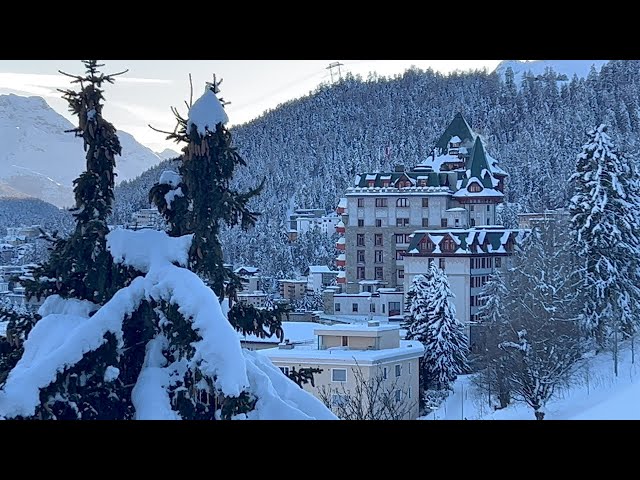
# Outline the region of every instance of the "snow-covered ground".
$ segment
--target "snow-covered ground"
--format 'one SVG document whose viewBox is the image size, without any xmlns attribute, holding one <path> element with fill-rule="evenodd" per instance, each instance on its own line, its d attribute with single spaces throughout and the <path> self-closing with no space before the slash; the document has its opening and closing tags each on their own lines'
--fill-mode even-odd
<svg viewBox="0 0 640 480">
<path fill-rule="evenodd" d="M 612 354 L 605 353 L 589 358 L 577 369 L 571 386 L 559 391 L 545 408 L 546 420 L 612 420 L 629 419 L 640 420 L 640 358 L 637 343 L 635 363 L 631 363 L 631 353 L 630 344 L 625 344 L 620 352 L 619 375 L 614 376 Z M 523 403 L 515 403 L 504 409 L 493 411 L 489 406 L 486 392 L 481 397 L 476 391 L 468 375 L 459 378 L 454 385 L 454 392 L 448 396 L 439 409 L 420 419 L 427 420 L 459 420 L 463 419 L 508 420 L 534 420 L 533 410 Z"/>
</svg>

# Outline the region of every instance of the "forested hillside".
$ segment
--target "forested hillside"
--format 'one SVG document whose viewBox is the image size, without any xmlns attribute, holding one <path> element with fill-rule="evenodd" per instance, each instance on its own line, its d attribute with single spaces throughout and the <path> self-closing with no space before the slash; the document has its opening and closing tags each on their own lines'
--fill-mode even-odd
<svg viewBox="0 0 640 480">
<path fill-rule="evenodd" d="M 286 103 L 247 124 L 233 128 L 234 143 L 251 168 L 240 170 L 234 180 L 234 188 L 246 189 L 256 185 L 266 176 L 265 190 L 255 201 L 255 207 L 263 213 L 254 229 L 248 235 L 235 230 L 223 232 L 222 240 L 228 262 L 256 265 L 269 275 L 291 276 L 306 263 L 320 263 L 314 251 L 323 256 L 332 248 L 330 238 L 302 254 L 299 247 L 289 248 L 286 239 L 286 214 L 291 206 L 333 209 L 357 172 L 389 169 L 395 164 L 413 165 L 424 159 L 439 136 L 457 112 L 461 111 L 474 129 L 486 139 L 488 151 L 510 175 L 507 185 L 507 201 L 520 211 L 535 211 L 566 206 L 572 193 L 567 187 L 567 179 L 575 169 L 575 160 L 584 140 L 586 130 L 602 122 L 609 124 L 613 141 L 631 156 L 636 156 L 640 121 L 640 61 L 610 61 L 598 74 L 594 69 L 585 80 L 575 77 L 569 82 L 556 82 L 557 75 L 552 70 L 541 76 L 525 76 L 521 86 L 514 84 L 512 71 L 505 72 L 505 82 L 495 73 L 476 72 L 444 76 L 432 71 L 410 70 L 392 79 L 371 76 L 366 80 L 348 76 L 339 83 L 320 87 L 311 95 Z M 136 209 L 148 207 L 148 191 L 164 168 L 164 164 L 117 188 L 114 220 L 120 222 Z"/>
</svg>

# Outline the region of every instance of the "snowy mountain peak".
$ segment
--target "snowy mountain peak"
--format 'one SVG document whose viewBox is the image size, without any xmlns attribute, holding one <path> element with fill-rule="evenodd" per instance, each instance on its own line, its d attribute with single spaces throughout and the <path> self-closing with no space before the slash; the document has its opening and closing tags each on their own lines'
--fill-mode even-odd
<svg viewBox="0 0 640 480">
<path fill-rule="evenodd" d="M 86 162 L 82 139 L 64 131 L 75 128 L 71 122 L 51 108 L 43 98 L 35 96 L 25 97 L 12 94 L 0 95 L 0 180 L 10 187 L 24 194 L 40 198 L 61 207 L 74 205 L 72 183 L 85 168 Z M 135 177 L 161 161 L 160 157 L 148 148 L 140 144 L 129 134 L 122 131 L 117 132 L 122 148 L 122 156 L 116 158 L 117 182 Z"/>
<path fill-rule="evenodd" d="M 172 149 L 167 148 L 160 152 L 156 152 L 156 155 L 162 160 L 166 160 L 176 158 L 180 156 L 180 154 Z"/>
</svg>

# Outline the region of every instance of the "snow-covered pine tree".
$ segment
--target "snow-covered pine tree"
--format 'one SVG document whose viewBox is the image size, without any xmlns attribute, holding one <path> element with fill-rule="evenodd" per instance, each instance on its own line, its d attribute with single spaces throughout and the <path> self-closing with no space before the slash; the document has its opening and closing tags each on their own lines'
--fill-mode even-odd
<svg viewBox="0 0 640 480">
<path fill-rule="evenodd" d="M 9 374 L 0 392 L 0 418 L 223 419 L 238 418 L 261 419 L 331 419 L 336 418 L 323 404 L 286 377 L 263 356 L 242 349 L 237 333 L 225 316 L 217 296 L 187 265 L 202 269 L 203 263 L 193 262 L 192 254 L 200 261 L 210 259 L 208 249 L 216 247 L 215 239 L 206 231 L 194 251 L 194 233 L 171 237 L 165 231 L 116 229 L 106 235 L 106 248 L 115 264 L 136 276 L 103 304 L 51 295 L 38 311 L 43 317 L 32 329 L 24 346 L 24 354 Z M 214 94 L 200 103 L 200 108 L 191 111 L 188 121 L 195 124 L 205 142 L 211 134 L 206 125 L 220 125 L 222 106 Z M 204 212 L 195 195 L 186 206 L 186 211 Z M 50 408 L 61 403 L 66 409 L 56 416 Z M 166 194 L 171 205 L 171 196 L 181 198 L 175 189 Z M 227 212 L 226 222 L 233 221 L 234 212 Z M 218 200 L 229 201 L 229 195 Z M 120 381 L 120 388 L 111 387 Z M 197 151 L 208 148 L 200 145 Z"/>
<path fill-rule="evenodd" d="M 417 340 L 424 344 L 428 342 L 428 315 L 430 307 L 430 293 L 434 278 L 430 275 L 416 275 L 413 279 L 411 284 L 406 294 L 408 315 L 403 326 L 407 329 L 406 340 Z"/>
<path fill-rule="evenodd" d="M 53 294 L 85 300 L 98 304 L 104 303 L 121 287 L 127 274 L 114 264 L 106 248 L 106 236 L 109 231 L 107 219 L 111 212 L 114 196 L 116 156 L 121 154 L 121 147 L 114 126 L 103 118 L 102 113 L 104 96 L 102 87 L 104 83 L 113 83 L 116 76 L 126 72 L 106 75 L 98 71 L 102 66 L 94 60 L 83 61 L 86 69 L 84 76 L 61 73 L 72 78 L 71 84 L 80 84 L 81 90 L 62 90 L 63 98 L 68 102 L 70 112 L 78 118 L 78 127 L 70 131 L 83 139 L 86 156 L 86 169 L 74 182 L 75 208 L 71 210 L 76 221 L 75 230 L 68 238 L 58 238 L 55 242 L 48 262 L 33 271 L 34 280 L 24 282 L 27 296 L 41 298 Z"/>
<path fill-rule="evenodd" d="M 505 352 L 498 346 L 506 339 L 505 334 L 507 330 L 508 318 L 504 304 L 508 291 L 503 278 L 499 271 L 496 271 L 485 285 L 480 296 L 482 304 L 478 311 L 477 316 L 483 333 L 481 349 L 485 350 L 480 352 L 482 369 L 474 378 L 475 383 L 482 389 L 486 391 L 491 403 L 493 402 L 493 396 L 497 397 L 500 408 L 505 408 L 510 402 L 509 387 L 504 368 Z"/>
<path fill-rule="evenodd" d="M 452 301 L 453 295 L 446 274 L 433 262 L 430 267 L 428 276 L 432 277 L 428 301 L 428 332 L 425 347 L 425 378 L 427 386 L 437 389 L 448 389 L 457 376 L 467 371 L 468 340 L 464 330 L 464 326 L 456 317 L 455 307 Z"/>
<path fill-rule="evenodd" d="M 83 61 L 86 69 L 85 76 L 65 74 L 81 87 L 79 91 L 67 90 L 62 91 L 72 113 L 78 117 L 78 127 L 70 132 L 83 139 L 86 156 L 86 169 L 74 183 L 76 206 L 73 210 L 76 224 L 75 229 L 68 238 L 55 238 L 49 260 L 32 271 L 33 280 L 23 280 L 27 297 L 67 299 L 87 314 L 95 311 L 133 278 L 131 270 L 127 266 L 115 264 L 107 248 L 106 238 L 109 231 L 107 220 L 113 201 L 115 156 L 122 153 L 115 127 L 102 117 L 103 83 L 112 83 L 118 74 L 108 75 L 99 72 L 100 64 L 94 60 Z M 87 353 L 84 359 L 63 371 L 58 371 L 51 381 L 42 387 L 38 404 L 28 416 L 34 418 L 72 419 L 125 418 L 131 410 L 125 382 L 132 379 L 125 374 L 113 381 L 105 381 L 105 371 L 115 364 L 117 337 L 107 332 L 100 347 Z M 9 323 L 6 336 L 15 340 L 16 354 L 22 354 L 23 342 L 30 336 L 31 330 L 41 317 L 30 312 L 23 312 L 22 321 Z M 131 347 L 125 354 L 128 363 L 137 355 L 144 358 L 144 348 Z M 7 367 L 18 366 L 12 361 Z"/>
<path fill-rule="evenodd" d="M 640 229 L 637 198 L 632 183 L 635 176 L 626 156 L 618 152 L 607 132 L 607 126 L 602 124 L 588 132 L 588 141 L 578 156 L 576 170 L 571 179 L 575 193 L 570 203 L 571 224 L 576 252 L 582 260 L 582 290 L 584 294 L 584 308 L 582 316 L 582 325 L 586 333 L 594 337 L 599 349 L 606 347 L 609 335 L 632 335 L 638 328 L 637 312 L 640 305 L 640 278 L 638 272 L 640 257 Z"/>
</svg>

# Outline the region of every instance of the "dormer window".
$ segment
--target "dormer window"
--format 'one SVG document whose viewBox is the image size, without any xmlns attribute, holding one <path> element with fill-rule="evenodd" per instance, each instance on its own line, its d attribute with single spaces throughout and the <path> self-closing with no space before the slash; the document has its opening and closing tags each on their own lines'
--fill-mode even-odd
<svg viewBox="0 0 640 480">
<path fill-rule="evenodd" d="M 475 182 L 468 186 L 467 190 L 472 193 L 478 193 L 482 191 L 484 189 L 477 183 Z"/>
<path fill-rule="evenodd" d="M 444 239 L 443 239 L 440 246 L 441 246 L 441 250 L 444 252 L 452 252 L 455 250 L 456 246 L 455 242 L 449 237 L 448 237 Z"/>
<path fill-rule="evenodd" d="M 382 183 L 383 188 L 384 187 L 388 187 L 390 182 L 388 180 L 384 180 Z"/>
<path fill-rule="evenodd" d="M 374 187 L 375 183 L 375 180 L 369 180 L 368 183 L 368 187 L 370 188 Z"/>
<path fill-rule="evenodd" d="M 434 244 L 428 239 L 424 239 L 419 245 L 419 247 L 420 251 L 425 252 L 430 252 L 434 250 Z"/>
<path fill-rule="evenodd" d="M 422 178 L 419 182 L 419 186 L 424 187 L 428 186 L 427 185 L 427 180 L 423 179 Z"/>
</svg>

